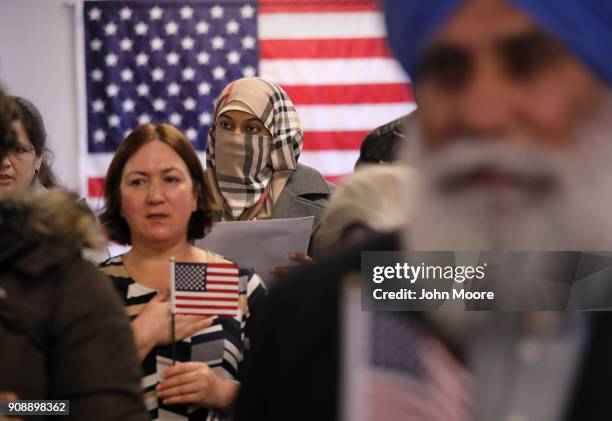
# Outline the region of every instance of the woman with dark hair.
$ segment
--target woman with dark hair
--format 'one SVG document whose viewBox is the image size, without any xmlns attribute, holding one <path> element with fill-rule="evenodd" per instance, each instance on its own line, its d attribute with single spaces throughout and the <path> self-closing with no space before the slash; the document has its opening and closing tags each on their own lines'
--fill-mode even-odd
<svg viewBox="0 0 612 421">
<path fill-rule="evenodd" d="M 173 257 L 177 262 L 198 263 L 232 263 L 220 256 L 192 245 L 193 240 L 204 237 L 212 224 L 213 210 L 208 191 L 204 189 L 204 171 L 192 146 L 182 133 L 172 126 L 146 124 L 135 129 L 120 145 L 109 167 L 104 185 L 106 208 L 100 218 L 110 239 L 120 244 L 132 246 L 127 253 L 108 260 L 100 266 L 111 279 L 124 300 L 132 325 L 135 340 L 144 370 L 143 387 L 152 419 L 173 419 L 178 413 L 191 420 L 224 420 L 237 394 L 238 365 L 242 362 L 250 324 L 250 313 L 264 295 L 261 279 L 252 271 L 240 268 L 240 313 L 235 317 L 222 316 L 210 318 L 190 315 L 175 315 L 175 333 L 178 364 L 163 370 L 171 364 L 172 325 L 167 293 L 170 286 L 169 260 Z"/>
<path fill-rule="evenodd" d="M 235 81 L 226 86 L 216 100 L 213 122 L 209 132 L 207 147 L 207 181 L 215 202 L 222 208 L 222 219 L 227 220 L 242 220 L 280 218 L 303 216 L 315 216 L 315 229 L 333 187 L 328 184 L 317 170 L 297 163 L 303 146 L 303 132 L 295 107 L 282 87 L 270 81 L 257 77 L 247 77 Z"/>
<path fill-rule="evenodd" d="M 30 101 L 18 96 L 5 97 L 8 104 L 12 110 L 11 124 L 15 138 L 13 143 L 0 160 L 0 192 L 29 189 L 35 192 L 58 189 L 63 190 L 57 183 L 55 174 L 51 168 L 52 154 L 47 145 L 47 136 L 43 119 L 39 111 Z M 96 249 L 82 249 L 83 257 L 95 264 L 105 260 L 109 255 L 105 248 Z M 76 205 L 91 213 L 85 201 L 74 194 Z"/>
<path fill-rule="evenodd" d="M 21 97 L 9 97 L 8 99 L 17 111 L 12 123 L 17 137 L 16 142 L 1 161 L 0 170 L 0 191 L 16 188 L 26 188 L 31 187 L 37 189 L 43 188 L 47 189 L 57 187 L 56 178 L 50 166 L 51 153 L 47 145 L 47 137 L 43 119 L 37 108 L 29 101 Z"/>
<path fill-rule="evenodd" d="M 224 88 L 216 100 L 213 121 L 208 135 L 206 181 L 215 203 L 222 210 L 220 219 L 228 221 L 243 220 L 288 218 L 314 216 L 313 233 L 318 229 L 322 212 L 327 205 L 333 186 L 315 169 L 298 163 L 303 144 L 303 132 L 297 112 L 287 93 L 277 84 L 259 77 L 246 77 L 232 82 Z M 313 262 L 310 258 L 300 253 L 290 253 L 288 258 L 303 263 Z M 270 271 L 277 274 L 288 273 L 288 268 L 276 267 Z"/>
</svg>

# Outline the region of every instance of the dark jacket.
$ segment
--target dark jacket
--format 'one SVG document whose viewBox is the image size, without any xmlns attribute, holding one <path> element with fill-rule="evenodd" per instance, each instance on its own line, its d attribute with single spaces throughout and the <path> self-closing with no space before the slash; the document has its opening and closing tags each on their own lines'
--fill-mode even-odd
<svg viewBox="0 0 612 421">
<path fill-rule="evenodd" d="M 399 159 L 399 152 L 405 141 L 405 137 L 402 126 L 408 121 L 410 114 L 403 116 L 376 128 L 367 134 L 360 147 L 360 155 L 355 165 L 355 169 L 362 165 L 371 164 L 391 163 Z"/>
<path fill-rule="evenodd" d="M 339 328 L 340 318 L 339 312 L 340 282 L 348 272 L 361 270 L 361 251 L 366 250 L 392 251 L 401 249 L 397 235 L 390 234 L 376 238 L 364 245 L 326 260 L 279 282 L 277 287 L 269 293 L 268 301 L 255 332 L 252 350 L 237 405 L 236 421 L 252 421 L 256 420 L 277 421 L 289 419 L 296 421 L 316 420 L 321 421 L 336 420 L 340 394 L 337 389 L 340 370 L 339 355 L 342 333 Z M 609 403 L 609 395 L 612 388 L 612 313 L 602 312 L 592 316 L 592 333 L 582 363 L 564 421 L 595 421 L 612 419 L 612 407 Z M 408 414 L 404 419 L 411 420 Z"/>
<path fill-rule="evenodd" d="M 14 392 L 22 399 L 61 399 L 70 401 L 70 414 L 65 420 L 147 420 L 140 387 L 140 371 L 130 326 L 120 302 L 109 281 L 91 264 L 81 258 L 79 250 L 45 233 L 36 238 L 24 235 L 21 228 L 34 226 L 29 218 L 31 209 L 11 210 L 6 201 L 0 201 L 0 346 L 2 350 L 0 361 L 0 390 Z"/>
</svg>

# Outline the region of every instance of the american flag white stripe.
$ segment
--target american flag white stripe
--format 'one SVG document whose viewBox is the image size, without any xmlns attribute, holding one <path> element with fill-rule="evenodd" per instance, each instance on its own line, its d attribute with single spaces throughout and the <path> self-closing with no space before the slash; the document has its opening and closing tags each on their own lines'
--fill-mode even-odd
<svg viewBox="0 0 612 421">
<path fill-rule="evenodd" d="M 221 276 L 222 274 L 226 274 L 230 275 L 237 276 L 239 272 L 237 268 L 227 267 L 228 268 L 222 267 L 209 267 L 207 273 L 209 276 L 212 275 L 217 275 Z"/>
<path fill-rule="evenodd" d="M 315 151 L 304 151 L 300 156 L 300 162 L 306 165 L 318 168 L 321 173 L 326 175 L 329 179 L 330 176 L 341 176 L 352 172 L 355 164 L 359 156 L 359 150 L 335 150 L 323 151 L 317 150 Z"/>
<path fill-rule="evenodd" d="M 235 284 L 239 284 L 239 282 L 236 278 L 237 274 L 233 275 L 213 275 L 209 274 L 207 275 L 207 279 L 210 283 L 223 284 L 228 284 L 232 285 Z"/>
<path fill-rule="evenodd" d="M 182 297 L 181 295 L 177 295 L 177 297 L 180 301 L 180 305 L 184 306 L 197 306 L 195 307 L 206 306 L 228 307 L 230 306 L 235 307 L 236 303 L 238 299 L 238 294 L 234 297 L 223 298 L 217 297 L 211 297 L 211 300 L 203 300 L 205 299 L 197 300 L 193 300 L 186 297 Z M 184 307 L 182 308 L 188 308 Z"/>
<path fill-rule="evenodd" d="M 303 13 L 261 13 L 259 20 L 259 35 L 262 40 L 275 39 L 323 39 L 338 38 L 342 39 L 365 38 L 381 38 L 386 36 L 382 12 L 366 11 L 364 12 L 335 12 L 319 13 L 315 12 Z"/>
<path fill-rule="evenodd" d="M 382 83 L 408 83 L 408 78 L 394 59 L 388 58 L 359 58 L 331 59 L 261 59 L 260 64 L 260 70 L 262 74 L 282 85 L 309 85 L 314 86 L 323 85 L 377 84 Z"/>
<path fill-rule="evenodd" d="M 205 306 L 208 309 L 222 309 L 235 310 L 238 306 L 233 302 L 226 302 L 214 300 L 204 300 L 200 301 L 186 300 L 180 300 L 180 304 L 176 304 L 176 308 L 193 309 L 200 309 Z"/>
<path fill-rule="evenodd" d="M 342 105 L 300 105 L 296 106 L 305 131 L 348 131 L 369 130 L 372 123 L 376 126 L 381 125 L 388 122 L 388 115 L 404 114 L 411 111 L 416 107 L 412 104 L 344 104 Z"/>
<path fill-rule="evenodd" d="M 180 311 L 180 313 L 187 314 L 197 315 L 210 316 L 226 316 L 235 317 L 237 310 L 235 309 L 207 309 L 193 308 L 189 308 L 184 311 Z"/>
</svg>

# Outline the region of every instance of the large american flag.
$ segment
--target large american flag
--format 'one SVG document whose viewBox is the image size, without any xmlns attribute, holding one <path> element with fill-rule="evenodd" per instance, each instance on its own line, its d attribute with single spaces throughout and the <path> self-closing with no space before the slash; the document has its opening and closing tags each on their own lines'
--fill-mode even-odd
<svg viewBox="0 0 612 421">
<path fill-rule="evenodd" d="M 368 131 L 412 110 L 414 105 L 407 78 L 387 48 L 382 14 L 375 0 L 331 1 L 314 0 L 206 1 L 86 1 L 80 12 L 83 30 L 81 36 L 87 109 L 81 160 L 82 193 L 91 199 L 100 197 L 103 177 L 116 147 L 132 128 L 146 122 L 169 122 L 182 130 L 198 150 L 203 152 L 212 115 L 214 98 L 227 83 L 242 76 L 259 75 L 281 84 L 295 103 L 305 131 L 305 143 L 300 162 L 315 167 L 333 182 L 353 170 L 360 144 Z"/>
<path fill-rule="evenodd" d="M 229 263 L 207 263 L 182 263 L 172 262 L 171 267 L 171 292 L 172 312 L 176 314 L 194 314 L 210 316 L 229 316 L 234 317 L 238 314 L 239 306 L 239 270 L 237 265 Z"/>
</svg>

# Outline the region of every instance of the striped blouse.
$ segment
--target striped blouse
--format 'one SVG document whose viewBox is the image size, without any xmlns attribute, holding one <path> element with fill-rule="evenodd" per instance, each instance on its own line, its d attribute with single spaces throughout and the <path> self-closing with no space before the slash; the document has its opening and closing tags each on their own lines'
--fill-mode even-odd
<svg viewBox="0 0 612 421">
<path fill-rule="evenodd" d="M 243 361 L 244 352 L 248 347 L 248 331 L 249 309 L 255 309 L 256 304 L 265 296 L 265 290 L 260 277 L 251 270 L 239 267 L 240 289 L 240 310 L 237 317 L 214 317 L 212 326 L 199 332 L 175 344 L 176 359 L 178 362 L 199 361 L 206 363 L 220 378 L 236 380 L 238 376 L 238 366 Z M 172 364 L 172 345 L 158 345 L 152 349 L 142 362 L 143 377 L 142 384 L 146 405 L 152 420 L 228 420 L 228 415 L 218 410 L 188 405 L 165 405 L 156 398 L 155 388 L 160 380 L 160 375 L 163 370 Z M 123 263 L 123 256 L 121 255 L 109 259 L 100 264 L 101 269 L 111 280 L 124 301 L 128 315 L 133 320 L 141 310 L 155 295 L 156 291 L 140 284 L 130 277 Z M 204 263 L 232 263 L 220 256 L 210 253 L 211 259 Z"/>
</svg>

